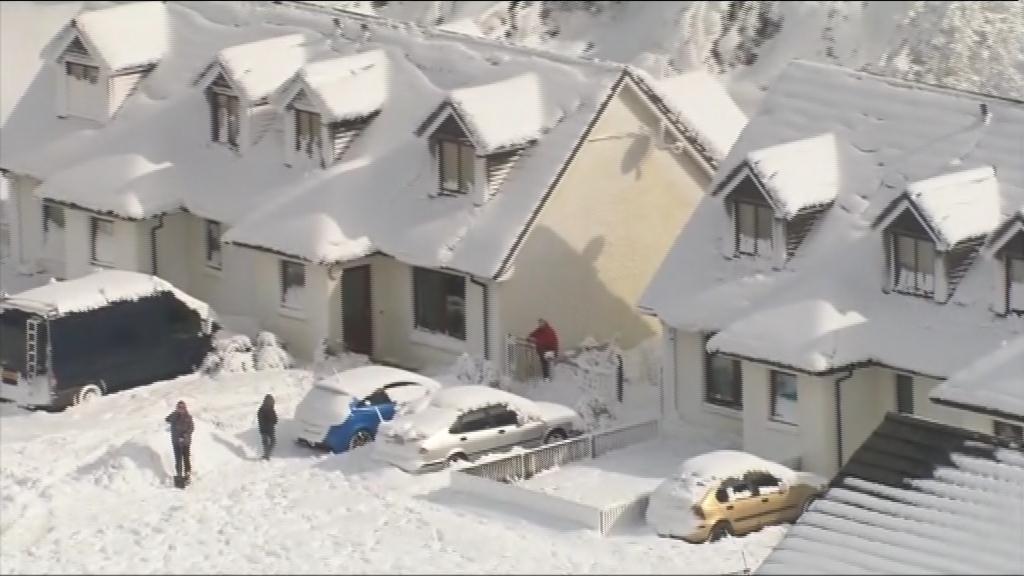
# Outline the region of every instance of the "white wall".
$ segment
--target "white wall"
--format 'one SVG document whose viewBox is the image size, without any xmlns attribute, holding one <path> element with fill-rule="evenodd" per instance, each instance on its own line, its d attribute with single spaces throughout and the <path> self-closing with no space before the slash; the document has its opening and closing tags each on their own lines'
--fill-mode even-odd
<svg viewBox="0 0 1024 576">
<path fill-rule="evenodd" d="M 106 267 L 150 273 L 147 231 L 148 227 L 142 222 L 122 220 L 107 216 L 97 216 L 103 219 L 112 221 L 114 228 L 114 253 L 112 261 Z M 65 266 L 67 278 L 75 278 L 84 275 L 101 267 L 91 260 L 91 219 L 95 214 L 72 208 L 65 208 L 65 240 L 67 248 Z"/>
<path fill-rule="evenodd" d="M 126 99 L 132 92 L 143 78 L 145 74 L 142 71 L 112 76 L 108 78 L 108 90 L 107 113 L 108 117 L 112 117 L 120 108 Z"/>
<path fill-rule="evenodd" d="M 665 403 L 665 411 L 674 410 L 677 415 L 688 422 L 715 429 L 729 430 L 738 434 L 743 430 L 744 414 L 740 411 L 706 403 L 704 391 L 704 357 L 703 336 L 699 333 L 677 330 L 675 346 L 667 345 L 667 352 L 674 349 L 675 361 L 675 381 L 666 386 Z M 671 365 L 662 372 L 671 379 Z M 666 362 L 671 362 L 672 358 L 666 354 Z"/>
</svg>

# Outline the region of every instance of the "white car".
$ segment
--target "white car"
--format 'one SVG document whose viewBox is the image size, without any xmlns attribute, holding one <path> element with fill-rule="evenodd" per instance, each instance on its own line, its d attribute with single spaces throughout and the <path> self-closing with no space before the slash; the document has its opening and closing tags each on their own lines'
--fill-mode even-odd
<svg viewBox="0 0 1024 576">
<path fill-rule="evenodd" d="M 382 424 L 379 430 L 379 439 L 374 446 L 374 457 L 410 472 L 443 467 L 450 462 L 469 459 L 478 455 L 509 449 L 516 446 L 530 447 L 560 441 L 584 433 L 584 424 L 581 416 L 569 407 L 553 403 L 534 401 L 487 386 L 469 385 L 445 388 L 432 396 L 428 406 L 413 414 L 404 415 Z"/>
<path fill-rule="evenodd" d="M 333 452 L 343 452 L 369 443 L 375 438 L 380 424 L 392 419 L 397 414 L 412 412 L 426 405 L 428 397 L 441 388 L 441 384 L 432 379 L 412 372 L 385 366 L 363 366 L 318 380 L 296 408 L 295 419 L 301 427 L 297 442 L 313 447 L 329 449 Z"/>
</svg>

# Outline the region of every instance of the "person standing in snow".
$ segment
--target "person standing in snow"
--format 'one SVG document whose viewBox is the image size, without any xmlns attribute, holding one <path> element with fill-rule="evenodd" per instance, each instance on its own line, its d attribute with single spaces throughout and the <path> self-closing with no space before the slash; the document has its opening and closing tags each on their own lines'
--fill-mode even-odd
<svg viewBox="0 0 1024 576">
<path fill-rule="evenodd" d="M 542 377 L 545 382 L 550 382 L 551 378 L 551 363 L 557 354 L 559 346 L 557 334 L 544 318 L 538 319 L 538 327 L 528 335 L 528 341 L 534 345 L 539 357 L 542 370 Z"/>
<path fill-rule="evenodd" d="M 268 461 L 275 444 L 275 427 L 278 421 L 274 405 L 274 397 L 270 394 L 266 394 L 262 404 L 258 410 L 257 414 L 258 426 L 261 437 L 263 448 L 263 459 Z"/>
<path fill-rule="evenodd" d="M 191 472 L 190 449 L 191 439 L 194 428 L 193 418 L 188 411 L 184 401 L 178 401 L 175 410 L 168 415 L 164 420 L 170 424 L 171 437 L 175 461 L 176 476 L 187 482 Z"/>
</svg>

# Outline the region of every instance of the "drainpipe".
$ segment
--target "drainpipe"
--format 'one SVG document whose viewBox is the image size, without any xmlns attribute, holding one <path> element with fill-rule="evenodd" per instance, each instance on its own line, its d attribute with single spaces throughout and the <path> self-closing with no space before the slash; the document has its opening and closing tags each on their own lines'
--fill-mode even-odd
<svg viewBox="0 0 1024 576">
<path fill-rule="evenodd" d="M 470 277 L 472 283 L 481 287 L 483 300 L 482 304 L 483 310 L 483 352 L 485 360 L 490 360 L 491 356 L 490 352 L 489 335 L 490 328 L 489 315 L 490 310 L 489 285 L 474 278 Z"/>
<path fill-rule="evenodd" d="M 841 383 L 852 377 L 854 369 L 850 369 L 846 374 L 840 377 L 835 380 L 835 415 L 837 439 L 837 462 L 838 466 L 837 471 L 843 468 L 843 453 L 842 430 L 841 387 Z"/>
<path fill-rule="evenodd" d="M 151 247 L 151 258 L 152 276 L 158 276 L 158 266 L 157 233 L 164 225 L 164 216 L 162 213 L 159 217 L 159 221 L 158 224 L 152 227 L 150 231 Z"/>
</svg>

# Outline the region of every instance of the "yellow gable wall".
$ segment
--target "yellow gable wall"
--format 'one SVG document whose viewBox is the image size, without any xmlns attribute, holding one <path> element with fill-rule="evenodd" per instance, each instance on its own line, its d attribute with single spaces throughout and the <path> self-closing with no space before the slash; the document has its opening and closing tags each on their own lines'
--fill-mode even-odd
<svg viewBox="0 0 1024 576">
<path fill-rule="evenodd" d="M 710 178 L 686 152 L 676 155 L 657 147 L 653 137 L 639 135 L 643 125 L 657 127 L 656 117 L 627 82 L 623 84 L 617 95 L 613 97 L 540 214 L 514 262 L 513 277 L 498 286 L 502 330 L 523 337 L 536 326 L 537 317 L 547 318 L 558 332 L 563 349 L 577 346 L 587 335 L 603 342 L 616 335 L 621 346 L 628 348 L 661 332 L 656 321 L 639 313 L 636 302 L 704 192 Z"/>
</svg>

